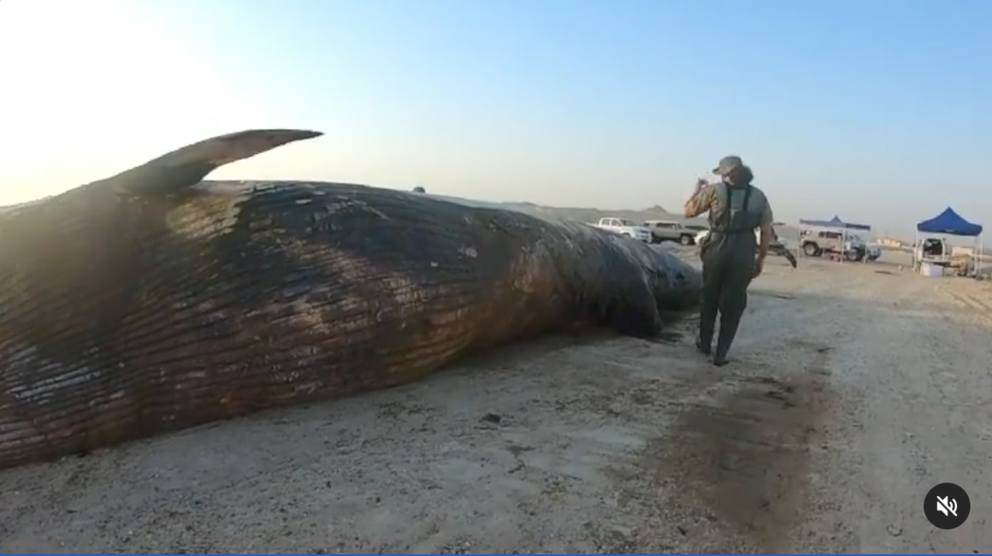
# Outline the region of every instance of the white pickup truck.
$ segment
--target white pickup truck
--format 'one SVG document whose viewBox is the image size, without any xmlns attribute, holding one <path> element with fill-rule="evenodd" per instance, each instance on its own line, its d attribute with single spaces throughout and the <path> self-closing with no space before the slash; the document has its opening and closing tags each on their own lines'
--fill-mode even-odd
<svg viewBox="0 0 992 556">
<path fill-rule="evenodd" d="M 612 217 L 606 217 L 600 219 L 597 224 L 589 224 L 592 226 L 648 243 L 652 242 L 652 235 L 649 228 L 636 224 L 630 220 Z"/>
</svg>

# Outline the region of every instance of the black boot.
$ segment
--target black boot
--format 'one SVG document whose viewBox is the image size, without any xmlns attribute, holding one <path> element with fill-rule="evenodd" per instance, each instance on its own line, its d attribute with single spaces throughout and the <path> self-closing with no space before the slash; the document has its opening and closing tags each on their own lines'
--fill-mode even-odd
<svg viewBox="0 0 992 556">
<path fill-rule="evenodd" d="M 714 332 L 716 317 L 716 311 L 709 312 L 705 306 L 701 312 L 698 334 L 695 342 L 695 346 L 698 352 L 708 356 L 712 351 L 712 341 Z"/>
<path fill-rule="evenodd" d="M 736 334 L 739 324 L 739 319 L 735 319 L 721 318 L 721 322 L 716 349 L 713 359 L 713 364 L 718 367 L 726 365 L 729 361 L 727 356 Z"/>
<path fill-rule="evenodd" d="M 695 343 L 697 351 L 707 356 L 711 354 L 712 350 L 712 343 L 717 314 L 716 302 L 707 303 L 705 299 L 700 312 L 700 319 L 698 333 Z"/>
<path fill-rule="evenodd" d="M 719 304 L 721 296 L 721 288 L 720 275 L 714 271 L 718 268 L 703 260 L 703 286 L 701 298 L 700 317 L 698 333 L 695 343 L 697 351 L 709 357 L 712 351 L 711 347 L 717 318 L 719 311 Z"/>
<path fill-rule="evenodd" d="M 702 339 L 702 337 L 697 337 L 695 344 L 697 351 L 707 356 L 711 354 L 712 350 L 711 345 L 711 341 L 707 341 Z"/>
</svg>

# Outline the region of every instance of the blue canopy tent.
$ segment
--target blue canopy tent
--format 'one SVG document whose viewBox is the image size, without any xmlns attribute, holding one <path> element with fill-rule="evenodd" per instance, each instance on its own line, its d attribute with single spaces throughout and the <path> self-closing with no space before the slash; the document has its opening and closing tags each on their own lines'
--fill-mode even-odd
<svg viewBox="0 0 992 556">
<path fill-rule="evenodd" d="M 982 250 L 982 236 L 983 226 L 969 222 L 954 211 L 951 207 L 947 207 L 943 212 L 933 218 L 917 223 L 916 241 L 914 245 L 914 259 L 916 255 L 916 248 L 920 245 L 919 234 L 949 235 L 975 238 L 976 249 L 975 256 L 976 271 L 980 269 Z"/>
<path fill-rule="evenodd" d="M 843 222 L 836 214 L 831 220 L 800 220 L 800 225 L 834 228 L 850 230 L 871 231 L 871 226 L 867 225 Z"/>
<path fill-rule="evenodd" d="M 976 237 L 980 236 L 983 230 L 983 226 L 969 222 L 956 213 L 951 207 L 947 207 L 945 210 L 935 217 L 921 222 L 917 224 L 917 232 L 923 233 L 951 235 L 969 237 Z"/>
</svg>

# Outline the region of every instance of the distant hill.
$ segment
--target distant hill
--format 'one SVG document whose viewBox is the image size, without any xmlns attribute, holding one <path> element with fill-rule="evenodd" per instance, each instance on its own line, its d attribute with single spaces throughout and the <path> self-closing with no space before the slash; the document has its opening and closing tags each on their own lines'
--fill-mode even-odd
<svg viewBox="0 0 992 556">
<path fill-rule="evenodd" d="M 706 221 L 700 218 L 687 220 L 679 213 L 672 213 L 658 205 L 639 210 L 623 209 L 597 209 L 593 208 L 544 206 L 525 202 L 501 203 L 508 208 L 522 212 L 558 219 L 594 223 L 601 218 L 608 217 L 624 218 L 639 223 L 649 220 L 668 220 L 685 221 L 689 223 L 706 225 Z"/>
<path fill-rule="evenodd" d="M 538 205 L 530 202 L 489 202 L 477 201 L 431 194 L 435 197 L 465 204 L 495 208 L 503 208 L 549 218 L 594 223 L 604 217 L 614 217 L 628 219 L 638 223 L 650 220 L 669 220 L 682 221 L 687 223 L 708 226 L 706 218 L 684 219 L 680 213 L 672 213 L 658 205 L 639 210 L 623 209 L 601 209 L 577 207 L 558 207 Z M 798 241 L 799 229 L 793 226 L 777 222 L 775 229 L 779 237 L 792 241 Z"/>
<path fill-rule="evenodd" d="M 428 193 L 431 197 L 472 206 L 506 209 L 554 219 L 593 223 L 604 217 L 613 217 L 626 219 L 639 223 L 649 220 L 669 220 L 684 221 L 695 224 L 706 225 L 706 221 L 700 218 L 687 220 L 679 213 L 671 213 L 658 205 L 639 210 L 623 209 L 602 209 L 575 207 L 558 207 L 538 205 L 530 202 L 501 202 L 481 201 L 457 197 Z"/>
</svg>

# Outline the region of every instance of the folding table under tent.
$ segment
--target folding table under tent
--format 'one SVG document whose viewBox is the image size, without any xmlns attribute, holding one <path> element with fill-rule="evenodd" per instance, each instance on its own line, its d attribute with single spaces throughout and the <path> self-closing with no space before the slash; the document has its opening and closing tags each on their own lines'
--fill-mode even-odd
<svg viewBox="0 0 992 556">
<path fill-rule="evenodd" d="M 917 232 L 913 247 L 914 259 L 920 234 L 949 235 L 963 237 L 973 237 L 975 241 L 975 269 L 976 275 L 981 268 L 982 258 L 982 236 L 983 226 L 969 222 L 956 213 L 951 207 L 947 207 L 944 211 L 935 217 L 918 223 L 916 227 Z"/>
<path fill-rule="evenodd" d="M 836 214 L 831 220 L 811 220 L 799 219 L 800 227 L 805 226 L 829 228 L 841 230 L 844 235 L 843 240 L 844 244 L 848 242 L 847 232 L 850 230 L 867 231 L 871 231 L 871 226 L 867 225 L 843 222 Z M 802 245 L 801 229 L 800 231 L 799 245 Z"/>
</svg>

